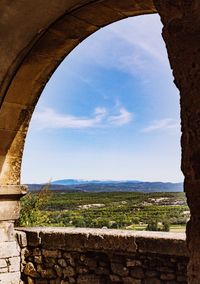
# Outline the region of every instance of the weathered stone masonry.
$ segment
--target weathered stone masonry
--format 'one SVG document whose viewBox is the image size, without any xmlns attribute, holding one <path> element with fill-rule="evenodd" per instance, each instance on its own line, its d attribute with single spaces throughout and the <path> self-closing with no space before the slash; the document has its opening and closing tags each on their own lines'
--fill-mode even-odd
<svg viewBox="0 0 200 284">
<path fill-rule="evenodd" d="M 132 284 L 172 284 L 179 283 L 186 284 L 186 270 L 188 258 L 184 235 L 180 234 L 147 232 L 140 232 L 113 230 L 57 228 L 29 228 L 18 231 L 17 234 L 21 249 L 22 265 L 21 263 L 22 279 L 25 283 L 60 284 L 58 283 L 99 284 L 117 283 Z"/>
<path fill-rule="evenodd" d="M 19 284 L 20 274 L 20 248 L 16 240 L 14 229 L 14 220 L 19 218 L 20 207 L 20 203 L 19 198 L 26 193 L 26 188 L 21 186 L 0 186 L 0 284 Z"/>
<path fill-rule="evenodd" d="M 168 52 L 170 64 L 175 78 L 175 83 L 180 91 L 181 114 L 182 136 L 181 140 L 182 152 L 182 170 L 185 177 L 185 181 L 184 186 L 188 202 L 191 212 L 191 219 L 187 227 L 187 241 L 189 250 L 190 258 L 188 269 L 189 280 L 191 284 L 200 284 L 200 248 L 199 244 L 200 240 L 200 82 L 200 0 L 180 1 L 171 1 L 153 0 L 159 13 L 164 26 L 163 31 L 163 37 L 165 41 Z"/>
<path fill-rule="evenodd" d="M 187 242 L 190 259 L 188 267 L 188 283 L 193 284 L 200 284 L 200 205 L 200 83 L 200 0 L 55 0 L 36 0 L 32 1 L 20 0 L 16 1 L 4 0 L 0 2 L 0 185 L 19 185 L 23 150 L 26 135 L 30 119 L 43 88 L 58 65 L 78 44 L 91 34 L 109 23 L 132 16 L 155 13 L 159 13 L 164 27 L 163 34 L 175 80 L 176 85 L 180 91 L 182 135 L 181 141 L 182 149 L 182 168 L 185 178 L 185 190 L 191 212 L 191 218 L 187 228 Z M 14 208 L 11 202 L 6 202 L 13 198 L 12 194 L 1 195 L 2 187 L 0 187 L 0 199 L 2 210 L 13 212 Z M 0 234 L 11 230 L 14 218 L 2 219 L 0 215 Z M 11 243 L 11 239 L 1 238 L 0 242 Z M 8 211 L 7 204 L 10 208 Z"/>
</svg>

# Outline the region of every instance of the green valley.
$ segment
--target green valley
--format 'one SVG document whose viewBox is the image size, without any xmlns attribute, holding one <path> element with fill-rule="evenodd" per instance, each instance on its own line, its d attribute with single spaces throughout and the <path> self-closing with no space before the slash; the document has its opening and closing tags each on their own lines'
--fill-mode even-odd
<svg viewBox="0 0 200 284">
<path fill-rule="evenodd" d="M 185 230 L 186 223 L 189 218 L 189 211 L 184 194 L 180 192 L 167 193 L 163 192 L 155 193 L 127 192 L 100 192 L 96 193 L 86 192 L 67 192 L 63 190 L 55 191 L 49 191 L 47 188 L 40 191 L 28 193 L 22 200 L 22 206 L 21 217 L 17 225 L 22 226 L 54 226 L 102 228 L 129 229 L 135 230 L 170 231 L 181 232 Z"/>
</svg>

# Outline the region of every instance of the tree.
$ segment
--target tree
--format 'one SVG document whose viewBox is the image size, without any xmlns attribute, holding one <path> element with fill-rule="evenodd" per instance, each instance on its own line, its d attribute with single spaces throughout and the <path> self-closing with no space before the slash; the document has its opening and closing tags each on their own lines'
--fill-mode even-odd
<svg viewBox="0 0 200 284">
<path fill-rule="evenodd" d="M 15 226 L 21 226 L 25 227 L 30 226 L 42 226 L 48 223 L 49 223 L 49 221 L 48 214 L 44 211 L 41 210 L 44 205 L 51 199 L 52 195 L 52 194 L 49 189 L 49 184 L 47 184 L 43 186 L 39 192 L 29 192 L 26 196 L 21 199 L 21 206 L 20 217 L 16 222 Z"/>
<path fill-rule="evenodd" d="M 162 230 L 163 231 L 169 232 L 170 230 L 170 226 L 168 221 L 163 221 L 163 225 Z"/>
<path fill-rule="evenodd" d="M 146 230 L 149 231 L 158 231 L 159 229 L 158 228 L 158 224 L 157 220 L 150 220 L 147 225 Z"/>
</svg>

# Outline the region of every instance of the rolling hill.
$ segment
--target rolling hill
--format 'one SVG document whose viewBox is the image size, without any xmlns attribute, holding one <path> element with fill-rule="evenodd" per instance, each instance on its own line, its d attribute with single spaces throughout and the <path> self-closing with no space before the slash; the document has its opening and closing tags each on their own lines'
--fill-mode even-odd
<svg viewBox="0 0 200 284">
<path fill-rule="evenodd" d="M 132 181 L 110 181 L 90 180 L 92 181 L 87 180 L 67 179 L 57 180 L 52 182 L 49 186 L 50 190 L 59 190 L 72 192 L 70 191 L 93 192 L 147 192 L 145 193 L 152 192 L 179 192 L 183 191 L 183 183 L 159 182 L 146 182 L 134 180 Z M 28 184 L 29 190 L 40 190 L 43 185 L 41 184 Z"/>
</svg>

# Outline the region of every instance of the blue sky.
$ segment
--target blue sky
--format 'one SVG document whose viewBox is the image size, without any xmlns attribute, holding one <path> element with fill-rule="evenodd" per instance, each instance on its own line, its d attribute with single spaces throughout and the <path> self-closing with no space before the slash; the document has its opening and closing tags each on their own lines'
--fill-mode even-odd
<svg viewBox="0 0 200 284">
<path fill-rule="evenodd" d="M 55 72 L 45 88 L 34 113 L 29 130 L 25 146 L 22 169 L 22 183 L 43 182 L 64 178 L 97 179 L 112 179 L 121 180 L 134 179 L 148 181 L 182 181 L 182 174 L 180 170 L 180 141 L 179 96 L 178 91 L 174 85 L 163 40 L 161 36 L 161 24 L 157 14 L 126 19 L 108 26 L 93 34 L 71 52 Z"/>
</svg>

